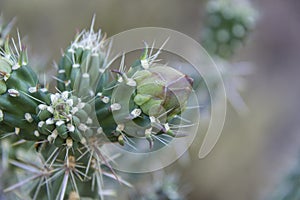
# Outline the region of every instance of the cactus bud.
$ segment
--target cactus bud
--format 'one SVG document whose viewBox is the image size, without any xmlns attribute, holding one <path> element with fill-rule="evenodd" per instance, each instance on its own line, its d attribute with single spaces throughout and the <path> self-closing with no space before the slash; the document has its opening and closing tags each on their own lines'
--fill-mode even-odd
<svg viewBox="0 0 300 200">
<path fill-rule="evenodd" d="M 136 72 L 133 76 L 134 79 L 137 83 L 137 93 L 134 99 L 135 103 L 140 106 L 144 113 L 150 116 L 159 116 L 164 112 L 170 110 L 169 116 L 172 116 L 181 112 L 182 112 L 185 106 L 192 89 L 193 80 L 189 77 L 174 69 L 175 68 L 159 65 L 151 68 Z"/>
</svg>

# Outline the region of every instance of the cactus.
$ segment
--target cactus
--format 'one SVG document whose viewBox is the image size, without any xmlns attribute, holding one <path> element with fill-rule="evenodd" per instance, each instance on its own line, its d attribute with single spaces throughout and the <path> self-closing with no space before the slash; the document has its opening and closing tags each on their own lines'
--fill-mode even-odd
<svg viewBox="0 0 300 200">
<path fill-rule="evenodd" d="M 205 15 L 206 20 L 204 26 L 202 33 L 202 44 L 207 50 L 210 54 L 218 56 L 225 59 L 231 58 L 239 47 L 240 47 L 244 44 L 247 37 L 254 26 L 256 18 L 256 14 L 250 3 L 245 0 L 240 1 L 232 0 L 210 0 L 206 6 Z"/>
<path fill-rule="evenodd" d="M 34 198 L 42 199 L 46 198 L 51 199 L 56 198 L 63 199 L 67 193 L 74 191 L 81 196 L 98 197 L 102 198 L 105 193 L 102 188 L 102 175 L 112 177 L 116 179 L 120 182 L 127 183 L 116 175 L 113 175 L 108 172 L 102 173 L 102 167 L 105 165 L 110 168 L 109 164 L 105 155 L 103 155 L 100 149 L 105 140 L 102 137 L 98 127 L 94 124 L 90 114 L 92 107 L 89 103 L 89 98 L 84 100 L 74 95 L 80 95 L 80 89 L 74 90 L 75 87 L 69 88 L 59 88 L 64 90 L 53 93 L 49 92 L 44 88 L 39 88 L 38 80 L 36 75 L 27 64 L 26 50 L 21 45 L 20 49 L 16 49 L 13 53 L 7 42 L 5 50 L 2 54 L 1 61 L 1 67 L 3 87 L 0 98 L 1 103 L 2 123 L 9 128 L 13 127 L 17 135 L 22 139 L 26 141 L 34 141 L 42 145 L 38 150 L 39 154 L 42 158 L 39 166 L 35 163 L 19 161 L 10 161 L 11 164 L 34 174 L 28 178 L 5 189 L 5 192 L 13 191 L 23 185 L 29 183 L 32 185 L 28 195 Z M 54 179 L 56 183 L 55 185 L 47 179 Z M 38 180 L 39 184 L 35 185 L 32 181 Z M 73 78 L 71 83 L 76 83 L 77 79 Z M 46 188 L 47 193 L 39 192 Z M 98 68 L 97 63 L 91 67 Z M 95 71 L 91 71 L 89 75 L 93 75 Z M 47 184 L 42 183 L 47 180 Z M 91 188 L 86 189 L 87 185 Z M 64 69 L 68 67 L 63 65 Z M 93 126 L 93 130 L 89 127 Z"/>
<path fill-rule="evenodd" d="M 9 153 L 5 163 L 11 165 L 10 170 L 23 171 L 10 180 L 18 179 L 17 183 L 8 185 L 4 192 L 13 192 L 17 195 L 21 192 L 23 197 L 37 199 L 77 199 L 82 197 L 101 199 L 106 195 L 111 195 L 115 193 L 103 188 L 104 177 L 115 180 L 128 186 L 132 186 L 116 174 L 110 165 L 111 160 L 102 150 L 102 146 L 106 143 L 117 142 L 122 145 L 126 144 L 129 138 L 146 138 L 152 147 L 156 137 L 161 134 L 176 135 L 175 128 L 170 127 L 169 123 L 173 123 L 177 116 L 183 112 L 192 89 L 192 79 L 175 69 L 159 64 L 153 64 L 153 56 L 148 53 L 148 48 L 146 47 L 141 57 L 126 71 L 124 65 L 124 56 L 119 69 L 108 68 L 109 64 L 108 58 L 110 43 L 100 31 L 94 32 L 93 27 L 94 19 L 90 30 L 77 34 L 74 40 L 64 53 L 57 67 L 57 87 L 55 92 L 40 83 L 37 76 L 28 63 L 27 49 L 22 45 L 19 34 L 17 42 L 7 39 L 0 57 L 0 115 L 1 135 L 6 138 L 14 137 L 17 143 L 22 143 L 23 145 Z M 128 99 L 122 98 L 125 93 L 129 94 Z M 26 155 L 16 152 L 22 152 L 28 149 Z"/>
<path fill-rule="evenodd" d="M 42 102 L 46 100 L 47 92 L 44 88 L 39 88 L 38 77 L 28 65 L 26 49 L 20 45 L 19 50 L 15 48 L 15 52 L 12 51 L 7 41 L 5 45 L 5 49 L 2 53 L 0 60 L 1 88 L 0 95 L 1 95 L 0 102 L 0 106 L 2 118 L 1 123 L 8 128 L 14 128 L 17 135 L 24 139 L 30 140 L 34 140 L 37 130 L 36 109 L 38 105 L 38 102 Z"/>
<path fill-rule="evenodd" d="M 101 33 L 100 29 L 98 33 L 93 31 L 94 18 L 89 32 L 85 30 L 80 33 L 76 36 L 74 41 L 66 50 L 58 66 L 58 75 L 57 79 L 58 81 L 57 86 L 60 91 L 73 91 L 73 94 L 79 97 L 84 96 L 88 96 L 95 97 L 95 92 L 96 86 L 99 80 L 107 65 L 107 58 L 109 51 L 109 42 L 105 39 L 105 35 Z"/>
<path fill-rule="evenodd" d="M 110 163 L 114 159 L 104 153 L 103 148 L 106 144 L 126 145 L 131 146 L 133 140 L 148 140 L 150 152 L 161 136 L 176 137 L 181 114 L 185 111 L 193 88 L 193 79 L 181 72 L 156 60 L 160 50 L 152 56 L 153 49 L 149 50 L 147 45 L 138 59 L 127 69 L 125 65 L 125 55 L 122 56 L 120 65 L 110 66 L 113 61 L 108 59 L 111 46 L 110 42 L 102 32 L 93 30 L 94 18 L 90 30 L 84 30 L 76 35 L 74 41 L 66 49 L 57 65 L 56 88 L 48 88 L 46 84 L 41 84 L 36 74 L 28 63 L 27 51 L 18 34 L 18 41 L 7 39 L 8 32 L 11 28 L 12 23 L 5 25 L 0 19 L 0 45 L 2 46 L 0 56 L 0 129 L 2 165 L 8 170 L 7 176 L 11 176 L 5 183 L 4 191 L 9 198 L 42 199 L 102 199 L 107 195 L 115 195 L 114 191 L 107 189 L 105 183 L 118 182 L 131 187 L 131 184 L 122 179 L 112 168 Z M 204 37 L 205 44 L 211 45 L 211 38 L 219 47 L 219 51 L 212 51 L 215 56 L 229 58 L 234 51 L 235 47 L 229 50 L 224 55 L 224 44 L 233 44 L 236 38 L 240 42 L 244 41 L 246 34 L 241 35 L 241 25 L 246 31 L 250 30 L 249 21 L 243 21 L 245 16 L 233 9 L 235 14 L 227 16 L 223 8 L 228 9 L 227 4 L 223 3 L 218 6 L 210 6 L 210 18 L 220 18 L 219 28 L 207 23 L 207 29 L 214 31 L 208 39 Z M 166 183 L 154 188 L 155 194 L 152 198 L 180 199 L 173 184 Z M 233 31 L 228 40 L 223 40 L 224 31 Z M 169 143 L 165 140 L 163 144 Z"/>
<path fill-rule="evenodd" d="M 224 84 L 228 101 L 229 101 L 234 108 L 239 112 L 243 112 L 247 111 L 247 107 L 240 94 L 241 90 L 243 89 L 245 76 L 249 75 L 253 71 L 252 64 L 245 62 L 233 63 L 232 61 L 236 53 L 247 41 L 249 35 L 255 26 L 257 19 L 257 14 L 250 2 L 247 0 L 235 1 L 237 0 L 209 0 L 205 8 L 205 21 L 203 25 L 201 37 L 201 43 L 207 51 L 214 59 L 217 66 L 222 77 L 221 81 L 212 73 L 211 77 L 207 80 L 214 86 L 213 94 L 208 94 L 204 80 L 200 80 L 198 93 L 209 98 L 209 95 L 217 96 L 221 84 Z M 206 98 L 204 98 L 204 104 L 210 101 Z"/>
<path fill-rule="evenodd" d="M 109 58 L 111 42 L 102 31 L 93 31 L 94 17 L 90 29 L 77 33 L 74 40 L 65 50 L 57 65 L 56 84 L 56 88 L 48 88 L 48 83 L 41 84 L 28 59 L 27 51 L 18 34 L 18 40 L 8 39 L 8 35 L 15 21 L 14 19 L 9 23 L 5 23 L 1 15 L 0 20 L 0 145 L 1 164 L 0 199 L 3 195 L 8 199 L 103 199 L 117 194 L 115 190 L 120 183 L 129 187 L 134 187 L 116 173 L 111 165 L 117 155 L 107 155 L 104 146 L 113 144 L 136 149 L 141 147 L 151 152 L 156 151 L 160 144 L 165 145 L 179 134 L 181 116 L 187 108 L 194 84 L 192 78 L 173 68 L 173 64 L 164 65 L 156 59 L 160 50 L 153 55 L 154 49 L 149 50 L 147 45 L 139 58 L 126 69 L 124 54 L 119 65 Z M 201 40 L 208 52 L 224 66 L 221 71 L 227 90 L 234 88 L 233 100 L 236 96 L 238 87 L 233 87 L 236 82 L 232 75 L 240 69 L 229 68 L 229 62 L 240 45 L 244 43 L 255 22 L 255 14 L 250 4 L 243 4 L 247 1 L 210 0 L 206 9 L 206 19 Z M 162 183 L 156 180 L 144 187 L 134 180 L 139 191 L 132 196 L 133 199 L 186 199 L 185 194 L 181 192 L 177 178 L 158 176 L 164 179 Z M 203 83 L 196 92 L 207 90 Z M 213 92 L 217 92 L 221 83 L 217 82 Z M 209 81 L 215 81 L 215 77 L 209 77 Z"/>
</svg>

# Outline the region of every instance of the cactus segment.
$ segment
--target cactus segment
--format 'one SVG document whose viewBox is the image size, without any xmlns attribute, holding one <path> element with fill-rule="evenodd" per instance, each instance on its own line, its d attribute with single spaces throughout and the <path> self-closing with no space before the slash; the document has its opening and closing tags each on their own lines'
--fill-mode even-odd
<svg viewBox="0 0 300 200">
<path fill-rule="evenodd" d="M 21 46 L 19 50 L 14 44 L 15 49 L 10 48 L 7 39 L 4 50 L 1 52 L 0 63 L 0 108 L 3 116 L 1 117 L 2 123 L 9 127 L 14 127 L 16 132 L 21 138 L 31 140 L 36 140 L 34 133 L 37 129 L 37 117 L 35 112 L 39 102 L 43 102 L 46 95 L 44 91 L 39 88 L 39 82 L 37 76 L 27 63 L 27 54 L 26 49 Z M 21 45 L 20 39 L 19 42 Z"/>
<path fill-rule="evenodd" d="M 28 183 L 32 181 L 37 182 L 29 190 L 28 195 L 36 199 L 65 199 L 67 192 L 72 196 L 76 196 L 103 199 L 103 193 L 102 185 L 103 175 L 129 185 L 115 174 L 109 163 L 110 159 L 103 152 L 102 146 L 108 142 L 116 142 L 122 145 L 129 145 L 129 138 L 148 140 L 151 149 L 158 135 L 164 134 L 175 136 L 176 127 L 169 128 L 175 117 L 183 112 L 186 106 L 189 96 L 192 91 L 193 80 L 175 69 L 161 64 L 153 64 L 158 54 L 148 55 L 148 47 L 144 50 L 143 55 L 125 72 L 124 57 L 119 69 L 109 69 L 107 59 L 109 51 L 108 42 L 103 34 L 92 30 L 93 24 L 90 31 L 83 30 L 65 51 L 58 65 L 57 79 L 57 91 L 48 93 L 48 88 L 41 88 L 38 77 L 28 64 L 26 49 L 22 46 L 19 38 L 19 48 L 12 39 L 13 48 L 6 42 L 0 56 L 0 132 L 2 137 L 12 134 L 23 142 L 34 141 L 39 159 L 39 166 L 36 161 L 27 162 L 11 161 L 13 166 L 26 170 L 26 174 L 35 174 L 24 182 Z M 5 193 L 20 188 L 22 181 L 5 189 Z M 112 173 L 102 170 L 104 164 Z"/>
<path fill-rule="evenodd" d="M 125 68 L 121 65 L 120 70 L 109 69 L 103 74 L 115 73 L 115 77 L 112 81 L 103 86 L 103 84 L 99 85 L 97 90 L 98 94 L 95 103 L 96 112 L 98 120 L 104 132 L 110 141 L 114 142 L 118 142 L 122 145 L 128 141 L 126 137 L 146 138 L 149 142 L 151 148 L 153 145 L 153 135 L 160 134 L 167 134 L 172 135 L 168 125 L 173 118 L 181 113 L 185 107 L 192 89 L 193 80 L 175 69 L 161 64 L 154 64 L 146 63 L 149 55 L 145 56 L 146 49 L 141 58 L 134 63 L 127 72 L 121 70 Z"/>
<path fill-rule="evenodd" d="M 61 91 L 73 91 L 73 94 L 79 97 L 89 96 L 93 97 L 95 94 L 95 89 L 102 73 L 106 67 L 107 62 L 106 58 L 108 53 L 107 42 L 104 35 L 101 34 L 101 31 L 95 32 L 91 30 L 89 31 L 83 31 L 77 36 L 72 44 L 66 50 L 58 66 L 58 89 Z"/>
</svg>

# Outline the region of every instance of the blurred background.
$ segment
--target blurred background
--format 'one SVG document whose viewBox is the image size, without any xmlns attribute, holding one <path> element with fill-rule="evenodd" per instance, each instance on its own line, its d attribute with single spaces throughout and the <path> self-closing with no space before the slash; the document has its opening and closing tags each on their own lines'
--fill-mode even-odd
<svg viewBox="0 0 300 200">
<path fill-rule="evenodd" d="M 299 80 L 300 46 L 299 34 L 300 28 L 300 2 L 296 0 L 253 0 L 249 2 L 257 12 L 258 18 L 256 25 L 250 34 L 246 45 L 237 52 L 230 61 L 234 62 L 249 61 L 253 66 L 254 72 L 246 78 L 247 84 L 241 95 L 249 108 L 249 112 L 241 114 L 229 105 L 224 129 L 220 139 L 211 153 L 204 159 L 198 159 L 199 141 L 195 141 L 190 151 L 188 164 L 180 164 L 187 156 L 175 163 L 166 170 L 175 171 L 179 177 L 179 187 L 188 187 L 187 199 L 222 200 L 246 200 L 269 199 L 292 169 L 297 166 L 300 149 L 300 100 Z M 5 19 L 9 20 L 16 16 L 17 20 L 16 26 L 29 45 L 31 54 L 42 58 L 40 71 L 44 70 L 44 65 L 51 69 L 53 60 L 58 61 L 61 55 L 61 50 L 67 47 L 73 39 L 77 30 L 89 27 L 93 14 L 96 14 L 95 28 L 101 28 L 110 36 L 129 29 L 148 26 L 170 28 L 181 32 L 200 42 L 205 13 L 205 6 L 208 1 L 200 0 L 151 0 L 126 0 L 66 0 L 62 1 L 56 0 L 49 1 L 45 0 L 0 0 L 0 10 L 4 15 Z M 124 199 L 128 192 L 124 190 L 122 194 L 118 199 Z"/>
</svg>

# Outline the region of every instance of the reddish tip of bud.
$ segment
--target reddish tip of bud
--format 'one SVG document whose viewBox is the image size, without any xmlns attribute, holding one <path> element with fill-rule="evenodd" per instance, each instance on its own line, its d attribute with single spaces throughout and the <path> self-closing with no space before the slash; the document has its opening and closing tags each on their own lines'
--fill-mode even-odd
<svg viewBox="0 0 300 200">
<path fill-rule="evenodd" d="M 190 77 L 187 75 L 185 75 L 186 80 L 188 81 L 191 86 L 193 86 L 193 84 L 194 80 Z"/>
</svg>

